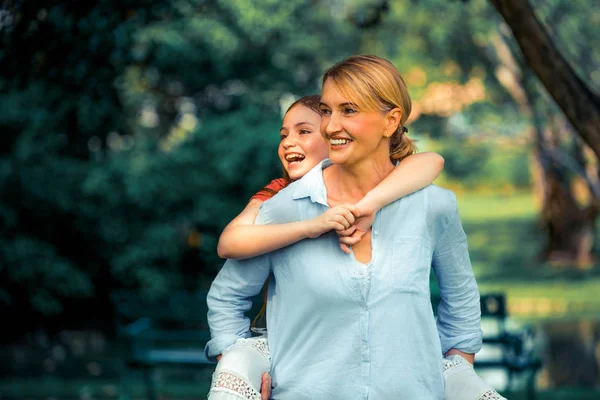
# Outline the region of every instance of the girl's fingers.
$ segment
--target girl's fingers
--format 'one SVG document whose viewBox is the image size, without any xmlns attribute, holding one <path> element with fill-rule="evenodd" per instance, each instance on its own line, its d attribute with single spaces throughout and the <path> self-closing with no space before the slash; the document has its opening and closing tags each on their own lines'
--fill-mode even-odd
<svg viewBox="0 0 600 400">
<path fill-rule="evenodd" d="M 351 224 L 343 215 L 336 215 L 335 218 L 335 222 L 339 223 L 339 224 L 343 225 L 343 230 L 350 228 Z"/>
<path fill-rule="evenodd" d="M 340 231 L 335 232 L 340 236 L 348 236 L 352 235 L 357 228 L 356 225 L 352 225 L 347 229 Z"/>
<path fill-rule="evenodd" d="M 358 207 L 354 204 L 346 203 L 341 206 L 345 207 L 348 210 L 354 215 L 352 216 L 357 216 L 359 213 Z"/>
<path fill-rule="evenodd" d="M 350 205 L 346 205 L 341 210 L 344 216 L 344 218 L 346 218 L 350 224 L 351 226 L 354 222 L 354 214 L 352 214 L 352 210 L 349 208 L 347 207 Z"/>
<path fill-rule="evenodd" d="M 342 231 L 346 229 L 346 227 L 339 222 L 333 221 L 332 222 L 332 229 L 338 231 Z"/>
<path fill-rule="evenodd" d="M 342 210 L 344 218 L 348 221 L 350 225 L 354 224 L 355 220 L 354 216 L 350 210 L 346 208 Z"/>
<path fill-rule="evenodd" d="M 350 250 L 349 246 L 345 245 L 347 244 L 340 243 L 340 247 L 343 252 L 347 254 L 350 254 Z"/>
<path fill-rule="evenodd" d="M 340 243 L 342 243 L 351 246 L 357 244 L 362 238 L 366 232 L 364 231 L 359 230 L 355 230 L 352 235 L 348 236 L 340 236 L 339 239 Z"/>
<path fill-rule="evenodd" d="M 351 225 L 356 221 L 352 212 L 348 207 L 350 205 L 340 205 L 342 206 L 337 206 L 331 209 L 331 210 L 334 214 L 335 215 L 339 215 L 346 219 L 349 223 Z"/>
<path fill-rule="evenodd" d="M 360 238 L 358 238 L 351 236 L 348 236 L 344 237 L 339 237 L 339 240 L 340 244 L 345 244 L 343 245 L 351 246 L 357 244 L 360 240 Z"/>
</svg>

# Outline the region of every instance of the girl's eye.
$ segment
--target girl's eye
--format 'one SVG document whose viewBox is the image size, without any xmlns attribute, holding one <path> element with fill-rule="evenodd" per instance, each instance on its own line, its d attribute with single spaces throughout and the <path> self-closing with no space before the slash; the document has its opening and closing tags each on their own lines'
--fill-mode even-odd
<svg viewBox="0 0 600 400">
<path fill-rule="evenodd" d="M 312 132 L 309 130 L 300 130 L 300 134 L 309 134 Z"/>
<path fill-rule="evenodd" d="M 288 136 L 286 135 L 282 135 L 284 134 L 280 135 L 280 140 L 282 141 Z"/>
</svg>

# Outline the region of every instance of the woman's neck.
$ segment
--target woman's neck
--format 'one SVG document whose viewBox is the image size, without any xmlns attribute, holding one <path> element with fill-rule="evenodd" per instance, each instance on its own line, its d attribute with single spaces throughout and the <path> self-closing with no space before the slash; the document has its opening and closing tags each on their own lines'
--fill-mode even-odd
<svg viewBox="0 0 600 400">
<path fill-rule="evenodd" d="M 355 203 L 362 199 L 367 193 L 375 187 L 392 171 L 394 167 L 389 158 L 384 159 L 368 159 L 358 164 L 350 166 L 342 165 L 333 165 L 323 171 L 328 200 L 331 207 L 346 202 Z"/>
</svg>

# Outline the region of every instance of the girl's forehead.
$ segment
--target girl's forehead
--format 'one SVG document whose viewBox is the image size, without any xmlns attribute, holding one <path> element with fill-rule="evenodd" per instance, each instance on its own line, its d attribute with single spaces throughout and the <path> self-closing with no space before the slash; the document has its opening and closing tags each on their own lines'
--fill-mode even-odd
<svg viewBox="0 0 600 400">
<path fill-rule="evenodd" d="M 308 107 L 301 104 L 297 104 L 285 114 L 284 121 L 283 120 L 284 125 L 291 124 L 295 124 L 303 122 L 310 123 L 314 123 L 320 121 L 321 116 L 313 110 Z"/>
</svg>

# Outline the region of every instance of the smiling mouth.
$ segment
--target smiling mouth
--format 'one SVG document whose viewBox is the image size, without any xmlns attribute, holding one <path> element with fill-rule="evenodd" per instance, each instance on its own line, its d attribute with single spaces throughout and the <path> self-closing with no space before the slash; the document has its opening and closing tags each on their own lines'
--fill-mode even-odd
<svg viewBox="0 0 600 400">
<path fill-rule="evenodd" d="M 331 145 L 334 146 L 339 146 L 347 144 L 352 142 L 352 140 L 350 139 L 334 138 L 330 138 L 329 140 Z"/>
<path fill-rule="evenodd" d="M 286 161 L 291 165 L 297 164 L 301 162 L 305 159 L 305 156 L 300 154 L 291 154 L 286 156 L 285 157 Z"/>
</svg>

